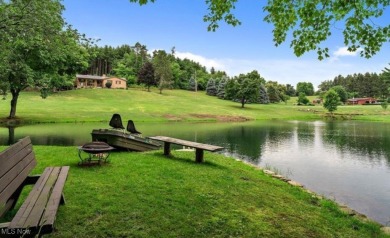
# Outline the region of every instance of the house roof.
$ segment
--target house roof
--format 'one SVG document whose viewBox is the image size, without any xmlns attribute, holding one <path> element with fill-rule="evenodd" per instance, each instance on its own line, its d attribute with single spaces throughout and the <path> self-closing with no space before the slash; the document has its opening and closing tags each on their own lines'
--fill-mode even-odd
<svg viewBox="0 0 390 238">
<path fill-rule="evenodd" d="M 84 75 L 78 74 L 77 73 L 76 78 L 81 79 L 92 79 L 97 80 L 114 79 L 118 79 L 123 81 L 127 81 L 127 80 L 123 78 L 111 77 L 104 76 L 90 75 Z"/>
<path fill-rule="evenodd" d="M 374 98 L 369 97 L 365 98 L 358 98 L 348 99 L 348 101 L 354 101 L 369 100 L 377 100 Z"/>
<path fill-rule="evenodd" d="M 77 73 L 76 78 L 89 79 L 101 80 L 108 79 L 108 77 L 104 76 L 88 75 L 84 75 L 78 74 Z"/>
</svg>

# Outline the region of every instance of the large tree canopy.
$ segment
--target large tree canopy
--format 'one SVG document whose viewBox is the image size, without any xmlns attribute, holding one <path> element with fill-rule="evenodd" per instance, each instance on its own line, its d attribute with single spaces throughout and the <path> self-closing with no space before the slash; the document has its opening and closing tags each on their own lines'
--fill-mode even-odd
<svg viewBox="0 0 390 238">
<path fill-rule="evenodd" d="M 329 57 L 328 51 L 328 47 L 322 45 L 332 35 L 331 30 L 336 29 L 342 32 L 344 39 L 344 45 L 352 52 L 359 51 L 362 57 L 370 58 L 378 52 L 384 43 L 389 42 L 390 38 L 390 25 L 381 25 L 378 21 L 381 17 L 384 18 L 383 14 L 385 10 L 390 4 L 390 0 L 355 0 L 351 1 L 345 0 L 269 0 L 263 9 L 266 13 L 264 20 L 269 23 L 274 25 L 273 38 L 276 46 L 286 41 L 287 35 L 291 33 L 292 37 L 290 45 L 293 48 L 295 55 L 300 56 L 309 51 L 316 51 L 320 60 L 325 57 Z M 238 0 L 204 0 L 208 7 L 208 12 L 204 17 L 204 21 L 209 23 L 208 30 L 215 31 L 219 26 L 219 22 L 223 21 L 233 26 L 242 24 L 232 13 Z M 138 2 L 140 6 L 157 0 L 130 0 L 130 2 Z"/>
<path fill-rule="evenodd" d="M 7 86 L 11 93 L 12 97 L 9 118 L 15 118 L 16 114 L 16 107 L 19 95 L 22 90 L 28 87 L 40 87 L 43 98 L 47 96 L 47 91 L 50 86 L 58 86 L 59 82 L 64 81 L 68 78 L 74 76 L 79 71 L 87 66 L 86 56 L 88 55 L 86 49 L 80 45 L 83 37 L 74 30 L 67 26 L 62 17 L 63 7 L 59 0 L 20 0 L 0 1 L 0 81 Z"/>
</svg>

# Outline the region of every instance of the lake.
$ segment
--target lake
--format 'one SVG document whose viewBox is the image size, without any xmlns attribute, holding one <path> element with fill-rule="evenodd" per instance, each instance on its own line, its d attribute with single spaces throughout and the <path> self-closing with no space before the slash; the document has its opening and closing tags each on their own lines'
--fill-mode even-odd
<svg viewBox="0 0 390 238">
<path fill-rule="evenodd" d="M 267 121 L 262 122 L 228 123 L 137 123 L 136 128 L 146 136 L 162 135 L 222 146 L 226 148 L 222 153 L 248 162 L 264 168 L 268 168 L 302 184 L 308 189 L 325 196 L 349 207 L 385 225 L 390 225 L 390 124 L 347 121 L 333 122 Z M 0 143 L 6 145 L 27 135 L 31 137 L 33 144 L 38 145 L 55 145 L 72 146 L 81 145 L 91 140 L 90 132 L 95 128 L 108 128 L 108 122 L 79 124 L 43 124 L 22 126 L 12 129 L 0 128 Z"/>
</svg>

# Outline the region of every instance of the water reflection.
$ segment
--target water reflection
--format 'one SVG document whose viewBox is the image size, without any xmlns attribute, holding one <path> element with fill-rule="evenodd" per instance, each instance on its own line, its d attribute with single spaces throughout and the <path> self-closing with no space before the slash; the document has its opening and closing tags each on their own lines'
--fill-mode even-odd
<svg viewBox="0 0 390 238">
<path fill-rule="evenodd" d="M 390 221 L 390 157 L 390 125 L 379 123 L 343 122 L 302 122 L 269 121 L 265 122 L 225 123 L 137 123 L 137 127 L 145 136 L 162 135 L 218 145 L 225 147 L 224 153 L 263 167 L 268 166 L 275 168 L 314 191 L 348 205 L 352 208 L 384 224 Z M 27 135 L 31 137 L 33 144 L 38 145 L 57 145 L 72 146 L 81 145 L 91 140 L 90 132 L 95 128 L 108 128 L 105 122 L 94 124 L 53 124 L 25 126 L 16 128 L 0 128 L 0 143 L 6 145 Z"/>
</svg>

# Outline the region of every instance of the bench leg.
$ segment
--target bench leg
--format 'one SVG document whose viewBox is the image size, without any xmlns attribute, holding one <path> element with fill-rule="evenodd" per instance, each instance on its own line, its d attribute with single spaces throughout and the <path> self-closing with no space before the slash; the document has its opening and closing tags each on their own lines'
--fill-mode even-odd
<svg viewBox="0 0 390 238">
<path fill-rule="evenodd" d="M 169 156 L 171 153 L 170 148 L 170 144 L 172 144 L 168 142 L 164 142 L 164 155 Z"/>
<path fill-rule="evenodd" d="M 202 163 L 203 161 L 204 152 L 203 149 L 196 149 L 195 154 L 196 152 L 196 162 L 198 163 Z"/>
<path fill-rule="evenodd" d="M 61 193 L 61 197 L 60 202 L 61 205 L 65 205 L 65 198 L 63 193 Z"/>
</svg>

